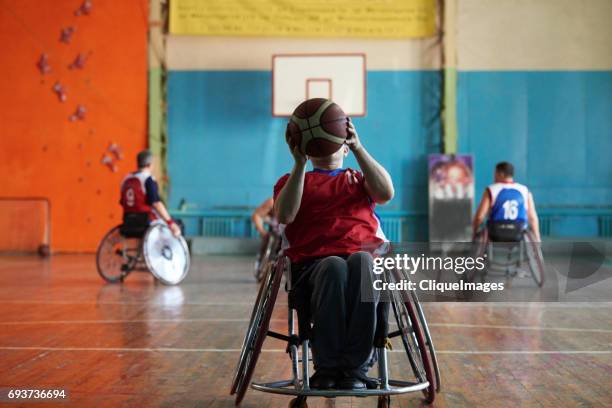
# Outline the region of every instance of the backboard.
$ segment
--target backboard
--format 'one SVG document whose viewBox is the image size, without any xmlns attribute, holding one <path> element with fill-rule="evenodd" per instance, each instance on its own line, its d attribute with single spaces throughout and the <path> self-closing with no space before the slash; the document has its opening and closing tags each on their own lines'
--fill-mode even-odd
<svg viewBox="0 0 612 408">
<path fill-rule="evenodd" d="M 290 116 L 295 108 L 302 102 L 307 99 L 320 97 L 332 100 L 342 107 L 346 114 L 350 116 L 366 116 L 366 59 L 365 54 L 277 54 L 272 56 L 272 114 L 276 117 L 285 117 Z"/>
</svg>

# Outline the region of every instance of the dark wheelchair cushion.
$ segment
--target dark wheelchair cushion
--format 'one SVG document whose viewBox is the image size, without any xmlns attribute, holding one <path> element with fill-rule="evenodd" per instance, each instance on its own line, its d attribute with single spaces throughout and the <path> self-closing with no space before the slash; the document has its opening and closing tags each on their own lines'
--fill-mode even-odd
<svg viewBox="0 0 612 408">
<path fill-rule="evenodd" d="M 489 237 L 492 242 L 518 242 L 522 241 L 524 233 L 527 227 L 524 222 L 497 222 L 493 223 L 490 223 L 487 225 Z"/>
<path fill-rule="evenodd" d="M 123 223 L 120 227 L 120 234 L 127 238 L 142 238 L 149 226 L 149 213 L 124 213 L 123 219 Z"/>
</svg>

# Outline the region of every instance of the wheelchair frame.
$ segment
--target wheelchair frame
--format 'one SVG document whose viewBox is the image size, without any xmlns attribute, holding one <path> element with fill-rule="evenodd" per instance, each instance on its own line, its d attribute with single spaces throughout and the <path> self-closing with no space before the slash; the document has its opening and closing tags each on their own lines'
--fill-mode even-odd
<svg viewBox="0 0 612 408">
<path fill-rule="evenodd" d="M 121 225 L 114 226 L 104 237 L 98 247 L 96 254 L 96 263 L 98 274 L 107 282 L 112 283 L 123 282 L 128 275 L 132 272 L 149 272 L 158 280 L 165 284 L 170 285 L 176 284 L 183 280 L 188 273 L 190 262 L 189 252 L 188 247 L 183 237 L 178 237 L 179 242 L 187 254 L 185 272 L 178 282 L 171 282 L 153 272 L 152 266 L 148 264 L 145 242 L 147 242 L 152 231 L 157 228 L 169 228 L 163 221 L 155 221 L 147 228 L 142 237 L 130 237 L 124 236 L 121 232 Z M 108 258 L 112 259 L 114 256 L 117 263 L 121 262 L 121 264 L 116 266 L 107 267 Z M 127 243 L 131 240 L 138 241 L 136 245 L 128 246 Z M 116 248 L 119 243 L 121 248 Z M 108 244 L 111 248 L 105 248 Z M 111 274 L 112 269 L 115 273 Z"/>
<path fill-rule="evenodd" d="M 310 339 L 295 331 L 295 320 L 296 310 L 289 306 L 288 325 L 288 334 L 286 335 L 269 330 L 270 319 L 273 311 L 283 275 L 286 275 L 286 290 L 291 291 L 290 272 L 290 262 L 285 256 L 267 265 L 264 279 L 261 284 L 241 350 L 230 393 L 236 395 L 235 404 L 239 405 L 244 397 L 251 380 L 265 338 L 269 336 L 287 342 L 287 349 L 291 362 L 292 379 L 263 383 L 252 383 L 251 387 L 256 390 L 278 394 L 296 396 L 290 403 L 290 407 L 306 407 L 306 398 L 312 396 L 334 398 L 332 397 L 354 396 L 359 397 L 378 396 L 378 407 L 389 407 L 391 396 L 410 392 L 423 391 L 428 403 L 434 402 L 435 394 L 440 390 L 440 376 L 435 355 L 435 351 L 423 312 L 414 292 L 393 292 L 393 299 L 391 303 L 398 326 L 397 330 L 388 333 L 387 320 L 379 324 L 384 324 L 383 338 L 375 339 L 374 346 L 378 359 L 378 388 L 365 390 L 321 390 L 311 389 L 309 383 Z M 389 338 L 400 337 L 417 381 L 398 380 L 389 378 L 387 350 L 385 346 Z M 394 270 L 386 275 L 395 281 L 409 278 L 404 273 Z M 380 302 L 379 308 L 384 307 L 384 302 Z"/>
<path fill-rule="evenodd" d="M 531 276 L 539 287 L 543 287 L 545 280 L 545 269 L 543 256 L 541 250 L 540 245 L 535 239 L 533 232 L 527 229 L 523 233 L 520 241 L 512 242 L 494 242 L 490 240 L 487 228 L 485 226 L 474 239 L 477 246 L 477 256 L 484 256 L 486 253 L 486 266 L 481 277 L 484 281 L 487 275 L 495 276 L 489 272 L 503 270 L 505 277 L 515 277 L 522 266 L 526 257 Z M 506 250 L 506 256 L 507 262 L 495 261 L 495 251 L 494 244 L 501 244 L 507 248 L 498 249 L 497 251 Z M 515 259 L 511 258 L 518 248 L 518 257 Z"/>
</svg>

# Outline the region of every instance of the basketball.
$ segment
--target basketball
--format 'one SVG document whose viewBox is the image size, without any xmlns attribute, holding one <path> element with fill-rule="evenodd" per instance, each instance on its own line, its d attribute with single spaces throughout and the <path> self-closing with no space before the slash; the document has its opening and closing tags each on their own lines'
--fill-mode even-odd
<svg viewBox="0 0 612 408">
<path fill-rule="evenodd" d="M 303 101 L 294 111 L 287 126 L 286 137 L 292 149 L 296 146 L 299 146 L 301 152 L 309 156 L 318 157 L 323 157 L 328 156 L 336 152 L 342 146 L 349 134 L 347 128 L 349 118 L 339 105 L 327 99 L 321 98 L 316 98 Z"/>
</svg>

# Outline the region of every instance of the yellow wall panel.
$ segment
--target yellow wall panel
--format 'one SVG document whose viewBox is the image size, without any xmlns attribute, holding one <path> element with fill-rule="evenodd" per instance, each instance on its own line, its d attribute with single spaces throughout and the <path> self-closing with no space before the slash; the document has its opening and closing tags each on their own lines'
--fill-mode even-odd
<svg viewBox="0 0 612 408">
<path fill-rule="evenodd" d="M 412 38 L 432 36 L 436 30 L 436 11 L 435 0 L 303 0 L 290 2 L 277 0 L 174 0 L 170 4 L 170 33 L 183 35 L 244 36 L 300 37 L 350 37 L 373 38 Z"/>
</svg>

